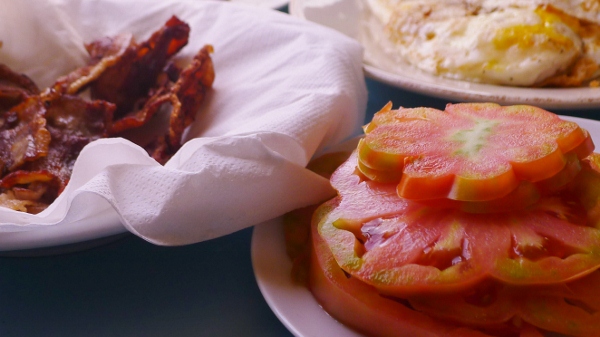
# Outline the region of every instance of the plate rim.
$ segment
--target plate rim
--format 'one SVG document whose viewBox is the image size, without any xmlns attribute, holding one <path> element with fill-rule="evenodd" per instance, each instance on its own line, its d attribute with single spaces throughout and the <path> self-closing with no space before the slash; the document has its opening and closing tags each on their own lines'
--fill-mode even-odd
<svg viewBox="0 0 600 337">
<path fill-rule="evenodd" d="M 130 233 L 123 224 L 119 215 L 112 209 L 107 209 L 98 213 L 92 219 L 84 219 L 72 222 L 59 226 L 53 225 L 11 232 L 4 232 L 0 233 L 0 256 L 12 255 L 19 256 L 53 255 L 60 253 L 80 250 L 107 242 L 114 238 Z"/>
</svg>

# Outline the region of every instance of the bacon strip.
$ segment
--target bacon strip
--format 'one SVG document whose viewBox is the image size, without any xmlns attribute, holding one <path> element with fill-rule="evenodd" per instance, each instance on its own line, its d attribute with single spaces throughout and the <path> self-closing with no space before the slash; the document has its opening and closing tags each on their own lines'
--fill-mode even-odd
<svg viewBox="0 0 600 337">
<path fill-rule="evenodd" d="M 170 58 L 188 43 L 190 27 L 173 15 L 167 22 L 163 28 L 153 34 L 150 39 L 138 45 L 133 43 L 119 59 L 115 64 L 107 68 L 94 82 L 91 87 L 92 91 L 92 97 L 114 103 L 117 107 L 115 118 L 120 118 L 135 108 L 136 102 L 140 99 L 145 99 L 148 93 L 167 64 Z M 91 58 L 103 57 L 100 50 L 92 50 Z"/>
<path fill-rule="evenodd" d="M 37 86 L 30 78 L 23 74 L 19 74 L 13 71 L 7 66 L 3 64 L 0 64 L 0 112 L 5 111 L 17 105 L 23 101 L 28 97 L 39 93 L 39 90 Z"/>
<path fill-rule="evenodd" d="M 206 45 L 195 56 L 191 64 L 180 73 L 176 82 L 172 85 L 164 84 L 162 88 L 149 98 L 141 109 L 113 123 L 110 130 L 114 134 L 132 128 L 139 127 L 147 123 L 154 114 L 166 104 L 171 104 L 171 113 L 168 133 L 147 146 L 146 149 L 154 159 L 163 164 L 181 147 L 183 131 L 195 120 L 196 114 L 205 98 L 207 91 L 211 88 L 215 78 L 214 67 L 210 55 L 213 51 L 212 45 Z"/>
<path fill-rule="evenodd" d="M 47 128 L 52 138 L 47 155 L 27 165 L 26 169 L 30 171 L 48 171 L 58 179 L 58 185 L 60 192 L 65 187 L 70 177 L 74 163 L 83 147 L 94 140 L 107 136 L 107 127 L 115 108 L 113 104 L 103 101 L 87 101 L 75 96 L 63 95 L 46 103 L 48 107 L 46 112 Z"/>
<path fill-rule="evenodd" d="M 79 68 L 64 76 L 60 77 L 50 89 L 44 93 L 48 96 L 66 94 L 76 94 L 85 88 L 92 82 L 98 79 L 109 67 L 113 66 L 119 62 L 130 48 L 135 45 L 132 34 L 121 34 L 114 37 L 106 37 L 95 41 L 87 45 L 86 48 L 91 57 L 89 65 Z"/>
<path fill-rule="evenodd" d="M 92 141 L 106 136 L 108 122 L 111 118 L 115 108 L 113 104 L 103 101 L 87 101 L 76 96 L 62 95 L 55 97 L 51 100 L 45 100 L 43 106 L 38 106 L 37 115 L 44 115 L 45 129 L 50 136 L 50 141 L 46 148 L 45 154 L 40 156 L 27 158 L 17 170 L 12 170 L 0 180 L 0 187 L 11 192 L 11 196 L 15 199 L 36 202 L 24 205 L 27 207 L 34 206 L 38 209 L 43 209 L 42 205 L 48 205 L 64 190 L 70 178 L 75 161 L 83 147 Z"/>
<path fill-rule="evenodd" d="M 31 96 L 23 102 L 0 116 L 0 137 L 3 141 L 0 144 L 0 169 L 4 174 L 8 171 L 13 171 L 21 166 L 25 163 L 47 155 L 51 137 L 49 132 L 46 128 L 46 120 L 44 117 L 45 109 L 44 104 L 40 96 Z"/>
</svg>

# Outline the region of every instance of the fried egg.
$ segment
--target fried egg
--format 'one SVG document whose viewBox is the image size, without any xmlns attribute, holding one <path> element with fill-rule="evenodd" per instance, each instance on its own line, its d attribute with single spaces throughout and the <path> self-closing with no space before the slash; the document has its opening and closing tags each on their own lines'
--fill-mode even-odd
<svg viewBox="0 0 600 337">
<path fill-rule="evenodd" d="M 600 12 L 600 2 L 587 0 L 449 0 L 445 1 L 425 0 L 366 0 L 373 15 L 383 23 L 391 54 L 400 61 L 406 62 L 429 73 L 455 79 L 494 84 L 520 86 L 549 85 L 577 85 L 598 75 L 598 65 L 600 61 L 600 29 L 596 21 Z"/>
</svg>

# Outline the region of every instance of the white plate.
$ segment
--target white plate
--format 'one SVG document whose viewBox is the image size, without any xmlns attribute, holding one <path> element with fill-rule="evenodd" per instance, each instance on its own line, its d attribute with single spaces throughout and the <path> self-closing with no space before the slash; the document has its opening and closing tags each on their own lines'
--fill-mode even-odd
<svg viewBox="0 0 600 337">
<path fill-rule="evenodd" d="M 0 238 L 0 256 L 15 255 L 19 256 L 28 255 L 45 255 L 69 252 L 93 247 L 120 237 L 128 232 L 122 224 L 118 216 L 113 212 L 104 212 L 93 218 L 87 218 L 77 222 L 68 223 L 64 226 L 51 226 L 34 230 L 18 232 L 11 232 L 1 233 Z"/>
<path fill-rule="evenodd" d="M 102 139 L 89 144 L 80 154 L 67 188 L 46 210 L 36 215 L 0 208 L 0 253 L 75 244 L 112 236 L 129 231 L 152 243 L 168 246 L 189 244 L 228 234 L 278 215 L 311 197 L 323 182 L 302 168 L 306 155 L 346 137 L 358 130 L 364 118 L 366 90 L 362 76 L 359 45 L 354 41 L 278 11 L 221 1 L 171 0 L 108 0 L 84 2 L 77 0 L 0 0 L 0 32 L 11 32 L 18 23 L 26 22 L 29 29 L 6 35 L 0 53 L 0 60 L 17 70 L 15 62 L 43 88 L 87 59 L 83 42 L 128 31 L 142 41 L 175 14 L 192 27 L 188 45 L 176 57 L 187 61 L 206 43 L 212 43 L 215 51 L 213 58 L 217 75 L 201 116 L 186 131 L 187 142 L 164 167 L 148 156 L 143 148 L 119 138 Z M 277 194 L 285 195 L 287 185 L 298 187 L 298 199 L 280 198 Z M 223 217 L 223 199 L 238 212 L 232 216 Z M 40 70 L 35 76 L 30 73 L 32 66 Z M 245 193 L 259 197 L 251 199 L 241 197 Z M 332 128 L 306 128 L 313 124 Z M 313 89 L 323 91 L 306 95 Z M 245 185 L 239 179 L 253 182 Z M 330 64 L 339 63 L 335 70 Z"/>
<path fill-rule="evenodd" d="M 260 7 L 276 9 L 279 9 L 284 7 L 290 2 L 287 0 L 229 0 L 232 2 L 242 3 Z"/>
<path fill-rule="evenodd" d="M 484 84 L 448 79 L 426 73 L 405 63 L 397 63 L 385 54 L 368 27 L 372 27 L 374 18 L 364 9 L 361 0 L 291 0 L 289 10 L 291 15 L 328 26 L 360 41 L 365 48 L 364 58 L 365 62 L 364 67 L 366 75 L 372 78 L 397 87 L 427 95 L 448 99 L 453 102 L 460 101 L 490 101 L 502 104 L 529 104 L 551 109 L 583 109 L 600 107 L 600 88 L 524 88 Z"/>
<path fill-rule="evenodd" d="M 253 230 L 252 243 L 252 261 L 255 275 L 259 287 L 266 301 L 275 314 L 294 336 L 300 337 L 325 336 L 348 337 L 358 337 L 362 336 L 332 318 L 318 304 L 308 289 L 302 286 L 292 283 L 291 278 L 291 262 L 286 254 L 282 220 L 280 218 L 255 226 Z"/>
<path fill-rule="evenodd" d="M 316 301 L 308 289 L 292 282 L 291 275 L 291 262 L 286 253 L 285 246 L 282 221 L 280 218 L 255 226 L 253 233 L 251 249 L 253 266 L 258 285 L 267 303 L 283 324 L 297 337 L 327 336 L 346 337 L 359 337 L 364 336 L 338 322 L 326 313 Z M 589 131 L 595 143 L 600 145 L 600 121 L 591 120 L 566 116 L 560 116 L 564 119 L 576 122 L 583 128 Z"/>
</svg>

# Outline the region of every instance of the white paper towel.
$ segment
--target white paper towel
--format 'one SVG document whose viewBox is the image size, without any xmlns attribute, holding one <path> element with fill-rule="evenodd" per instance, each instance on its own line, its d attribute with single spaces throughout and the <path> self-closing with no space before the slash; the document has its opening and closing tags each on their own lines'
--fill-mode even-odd
<svg viewBox="0 0 600 337">
<path fill-rule="evenodd" d="M 28 75 L 42 88 L 50 85 L 58 77 L 85 63 L 87 56 L 82 44 L 101 37 L 130 31 L 141 42 L 174 15 L 191 25 L 190 43 L 180 52 L 179 57 L 190 59 L 204 44 L 213 44 L 216 77 L 213 89 L 187 134 L 188 141 L 165 166 L 159 165 L 138 146 L 122 139 L 103 139 L 89 144 L 80 154 L 70 182 L 63 194 L 44 212 L 33 215 L 0 208 L 0 250 L 26 248 L 44 245 L 44 236 L 55 237 L 53 243 L 65 243 L 59 237 L 72 237 L 71 241 L 93 238 L 105 228 L 123 227 L 151 242 L 163 245 L 182 245 L 218 237 L 278 216 L 292 209 L 320 201 L 332 192 L 327 181 L 303 168 L 316 152 L 359 133 L 366 106 L 366 90 L 362 69 L 362 50 L 358 43 L 332 30 L 293 18 L 277 11 L 224 2 L 172 0 L 135 1 L 129 0 L 80 1 L 74 0 L 0 0 L 0 62 Z"/>
</svg>

